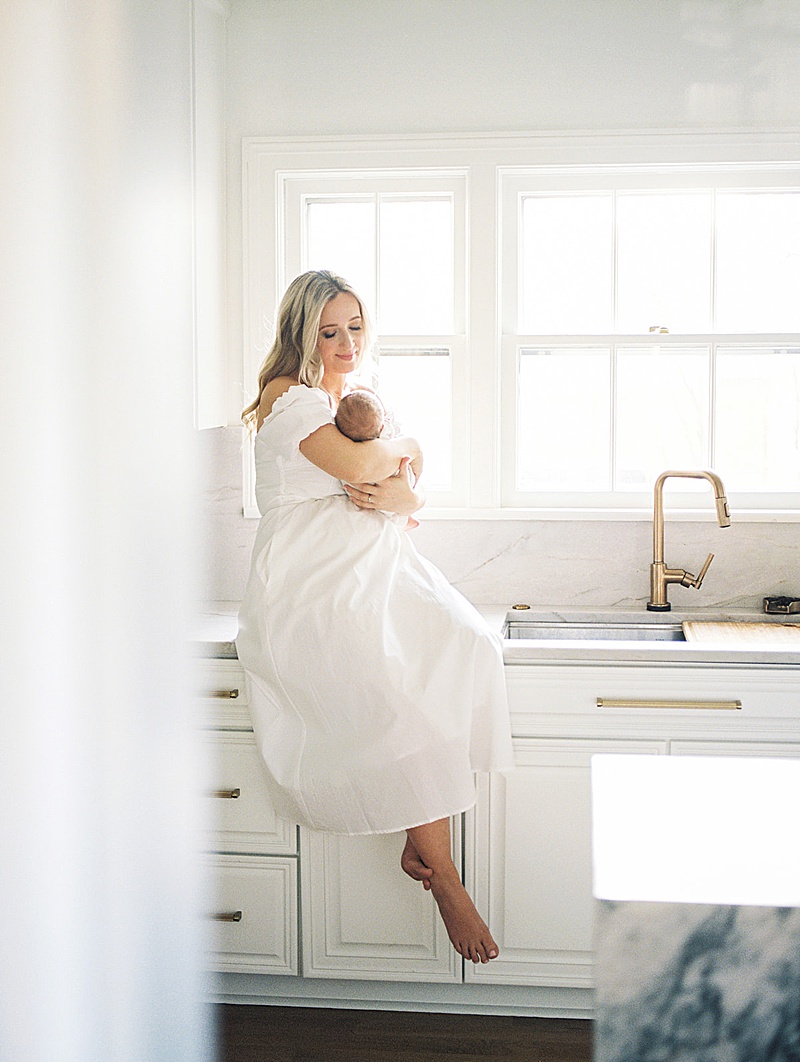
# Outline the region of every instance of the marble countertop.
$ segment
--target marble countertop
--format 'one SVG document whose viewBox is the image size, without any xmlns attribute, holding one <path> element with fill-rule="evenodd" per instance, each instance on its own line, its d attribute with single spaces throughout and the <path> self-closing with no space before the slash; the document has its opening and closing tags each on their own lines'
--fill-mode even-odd
<svg viewBox="0 0 800 1062">
<path fill-rule="evenodd" d="M 517 638 L 504 641 L 504 660 L 507 665 L 546 664 L 612 664 L 622 662 L 639 664 L 696 663 L 775 666 L 800 668 L 800 651 L 784 645 L 708 643 L 665 641 L 576 640 L 566 637 L 562 639 Z M 787 617 L 767 615 L 758 611 L 684 610 L 655 614 L 642 609 L 621 608 L 597 610 L 559 609 L 553 606 L 544 606 L 516 612 L 508 604 L 482 604 L 476 606 L 492 628 L 500 632 L 509 617 L 545 622 L 626 621 L 678 624 L 688 620 L 786 623 Z M 237 603 L 219 602 L 207 606 L 196 619 L 194 643 L 197 655 L 209 658 L 236 659 Z"/>
</svg>

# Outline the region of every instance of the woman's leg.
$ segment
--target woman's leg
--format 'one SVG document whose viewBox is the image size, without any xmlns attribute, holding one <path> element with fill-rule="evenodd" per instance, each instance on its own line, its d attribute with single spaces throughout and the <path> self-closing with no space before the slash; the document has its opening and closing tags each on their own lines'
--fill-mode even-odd
<svg viewBox="0 0 800 1062">
<path fill-rule="evenodd" d="M 452 860 L 449 819 L 443 819 L 407 830 L 408 842 L 401 861 L 404 870 L 431 890 L 454 947 L 464 957 L 476 963 L 485 963 L 498 956 L 499 949 L 461 882 L 458 872 Z M 431 875 L 425 875 L 424 870 L 429 870 Z"/>
<path fill-rule="evenodd" d="M 415 880 L 421 882 L 425 890 L 429 891 L 431 887 L 430 882 L 433 873 L 431 869 L 427 867 L 423 864 L 415 847 L 410 837 L 408 835 L 401 858 L 401 866 L 405 873 Z"/>
</svg>

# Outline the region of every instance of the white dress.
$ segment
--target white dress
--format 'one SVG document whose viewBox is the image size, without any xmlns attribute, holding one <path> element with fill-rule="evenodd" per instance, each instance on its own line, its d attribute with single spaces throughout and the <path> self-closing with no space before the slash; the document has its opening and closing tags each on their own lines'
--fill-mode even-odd
<svg viewBox="0 0 800 1062">
<path fill-rule="evenodd" d="M 299 450 L 300 441 L 334 419 L 325 391 L 296 384 L 277 400 L 255 439 L 258 506 L 262 515 L 253 551 L 251 571 L 239 616 L 236 650 L 249 681 L 250 706 L 256 739 L 265 762 L 277 811 L 291 821 L 333 833 L 360 834 L 394 832 L 459 813 L 474 804 L 474 770 L 509 770 L 513 764 L 500 641 L 477 612 L 414 547 L 411 535 L 381 513 L 357 509 L 344 492 L 341 483 L 308 461 Z"/>
</svg>

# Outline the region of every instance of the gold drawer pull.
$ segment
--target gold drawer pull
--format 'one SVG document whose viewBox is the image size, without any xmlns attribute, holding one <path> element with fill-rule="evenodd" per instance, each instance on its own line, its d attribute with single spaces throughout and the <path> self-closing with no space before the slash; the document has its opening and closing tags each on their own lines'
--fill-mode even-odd
<svg viewBox="0 0 800 1062">
<path fill-rule="evenodd" d="M 237 911 L 226 913 L 225 912 L 212 914 L 210 917 L 215 921 L 237 923 L 242 920 L 243 911 Z"/>
<path fill-rule="evenodd" d="M 242 793 L 239 787 L 231 789 L 222 789 L 213 791 L 211 795 L 216 798 L 223 799 L 238 799 Z"/>
<path fill-rule="evenodd" d="M 214 690 L 210 691 L 209 696 L 213 698 L 222 699 L 237 699 L 239 696 L 239 689 L 232 689 L 230 690 Z"/>
<path fill-rule="evenodd" d="M 615 699 L 598 697 L 596 703 L 598 708 L 647 709 L 686 709 L 717 710 L 740 710 L 743 703 L 739 700 L 722 701 L 658 700 Z"/>
</svg>

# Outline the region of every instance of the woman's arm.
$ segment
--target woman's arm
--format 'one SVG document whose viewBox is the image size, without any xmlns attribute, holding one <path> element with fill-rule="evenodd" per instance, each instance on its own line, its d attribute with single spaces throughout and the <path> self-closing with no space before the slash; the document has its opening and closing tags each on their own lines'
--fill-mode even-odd
<svg viewBox="0 0 800 1062">
<path fill-rule="evenodd" d="M 392 439 L 377 439 L 364 442 L 354 442 L 342 434 L 334 424 L 327 424 L 319 428 L 300 442 L 299 447 L 302 454 L 315 465 L 336 478 L 349 483 L 378 483 L 396 474 L 402 458 L 407 457 L 411 462 L 420 463 L 421 452 L 418 442 L 409 436 Z"/>
</svg>

